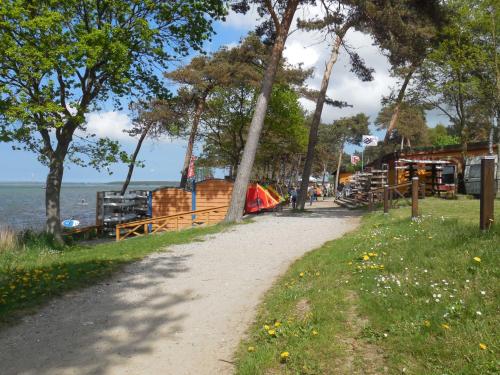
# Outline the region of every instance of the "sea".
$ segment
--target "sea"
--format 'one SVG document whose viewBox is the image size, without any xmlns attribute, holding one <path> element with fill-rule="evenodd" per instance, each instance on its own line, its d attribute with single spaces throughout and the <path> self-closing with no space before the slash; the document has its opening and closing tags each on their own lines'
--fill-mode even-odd
<svg viewBox="0 0 500 375">
<path fill-rule="evenodd" d="M 7 227 L 17 230 L 24 230 L 31 229 L 37 231 L 44 229 L 45 219 L 45 184 L 40 182 L 0 182 L 0 227 Z M 96 216 L 96 193 L 100 191 L 120 191 L 122 184 L 118 183 L 63 183 L 61 191 L 61 220 L 70 219 L 80 220 L 80 226 L 94 225 Z M 170 186 L 178 186 L 179 182 L 171 181 L 140 181 L 129 184 L 129 190 L 154 190 L 161 187 Z"/>
</svg>

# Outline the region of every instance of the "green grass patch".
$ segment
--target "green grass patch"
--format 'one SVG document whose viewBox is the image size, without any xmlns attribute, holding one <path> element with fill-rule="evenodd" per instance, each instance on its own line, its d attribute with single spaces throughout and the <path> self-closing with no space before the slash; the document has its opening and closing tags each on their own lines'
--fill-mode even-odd
<svg viewBox="0 0 500 375">
<path fill-rule="evenodd" d="M 500 369 L 498 359 L 499 340 L 498 317 L 499 298 L 500 202 L 496 203 L 497 225 L 488 233 L 479 232 L 479 200 L 454 201 L 435 199 L 420 200 L 421 218 L 411 222 L 409 207 L 392 210 L 388 216 L 379 211 L 364 216 L 360 229 L 311 252 L 295 263 L 267 294 L 258 312 L 256 321 L 236 353 L 236 374 L 384 374 L 498 374 Z"/>
<path fill-rule="evenodd" d="M 22 238 L 23 245 L 18 244 L 13 248 L 0 250 L 0 323 L 13 322 L 22 314 L 55 296 L 58 296 L 69 290 L 93 284 L 109 276 L 126 264 L 140 259 L 153 252 L 166 250 L 168 246 L 185 243 L 192 241 L 200 241 L 202 236 L 219 232 L 228 226 L 224 224 L 197 228 L 174 232 L 169 232 L 141 237 L 133 238 L 118 242 L 107 242 L 94 245 L 88 245 L 76 244 L 59 248 L 51 246 L 49 241 L 41 236 L 34 236 Z"/>
</svg>

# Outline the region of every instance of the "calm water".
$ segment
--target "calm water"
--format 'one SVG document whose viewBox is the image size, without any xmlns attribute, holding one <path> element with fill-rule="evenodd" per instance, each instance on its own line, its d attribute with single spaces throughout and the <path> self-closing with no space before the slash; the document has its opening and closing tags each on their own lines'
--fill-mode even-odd
<svg viewBox="0 0 500 375">
<path fill-rule="evenodd" d="M 44 184 L 40 183 L 0 183 L 0 226 L 8 226 L 14 229 L 25 229 L 30 228 L 38 230 L 43 228 L 45 220 L 45 195 Z M 95 224 L 96 194 L 99 191 L 107 191 L 120 190 L 121 184 L 85 184 L 67 183 L 62 185 L 61 200 L 61 220 L 72 218 L 79 220 L 82 226 Z M 152 190 L 162 186 L 173 186 L 175 182 L 168 182 L 162 182 L 135 184 L 130 186 L 130 190 Z M 81 204 L 83 200 L 86 204 Z"/>
</svg>

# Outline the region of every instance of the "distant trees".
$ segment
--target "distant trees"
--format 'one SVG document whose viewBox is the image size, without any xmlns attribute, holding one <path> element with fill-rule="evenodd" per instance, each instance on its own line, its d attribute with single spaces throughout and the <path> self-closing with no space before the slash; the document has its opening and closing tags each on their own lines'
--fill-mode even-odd
<svg viewBox="0 0 500 375">
<path fill-rule="evenodd" d="M 150 2 L 113 0 L 104 2 L 80 1 L 39 2 L 6 0 L 1 3 L 0 11 L 0 139 L 36 153 L 40 161 L 49 167 L 46 185 L 46 230 L 61 242 L 60 205 L 60 194 L 65 161 L 102 168 L 117 160 L 118 144 L 105 139 L 90 141 L 91 135 L 85 133 L 85 115 L 112 96 L 117 97 L 134 94 L 143 96 L 153 92 L 161 95 L 164 90 L 156 72 L 158 67 L 166 67 L 174 56 L 186 54 L 190 48 L 199 49 L 212 32 L 212 20 L 222 18 L 226 12 L 223 0 L 185 0 L 181 2 Z"/>
</svg>

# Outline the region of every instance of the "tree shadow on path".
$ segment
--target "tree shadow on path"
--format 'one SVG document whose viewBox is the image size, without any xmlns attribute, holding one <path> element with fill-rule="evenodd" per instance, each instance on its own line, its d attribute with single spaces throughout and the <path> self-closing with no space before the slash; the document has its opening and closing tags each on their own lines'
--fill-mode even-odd
<svg viewBox="0 0 500 375">
<path fill-rule="evenodd" d="M 180 294 L 169 293 L 162 283 L 167 278 L 172 278 L 189 270 L 185 263 L 191 255 L 176 255 L 172 253 L 162 253 L 129 266 L 111 279 L 86 289 L 70 293 L 54 301 L 34 315 L 24 318 L 22 323 L 4 330 L 0 334 L 0 375 L 19 374 L 34 374 L 41 375 L 74 373 L 101 374 L 111 367 L 132 357 L 151 353 L 156 342 L 160 340 L 170 339 L 175 340 L 175 335 L 183 330 L 182 322 L 186 315 L 173 312 L 176 306 L 196 299 L 188 288 Z"/>
</svg>

